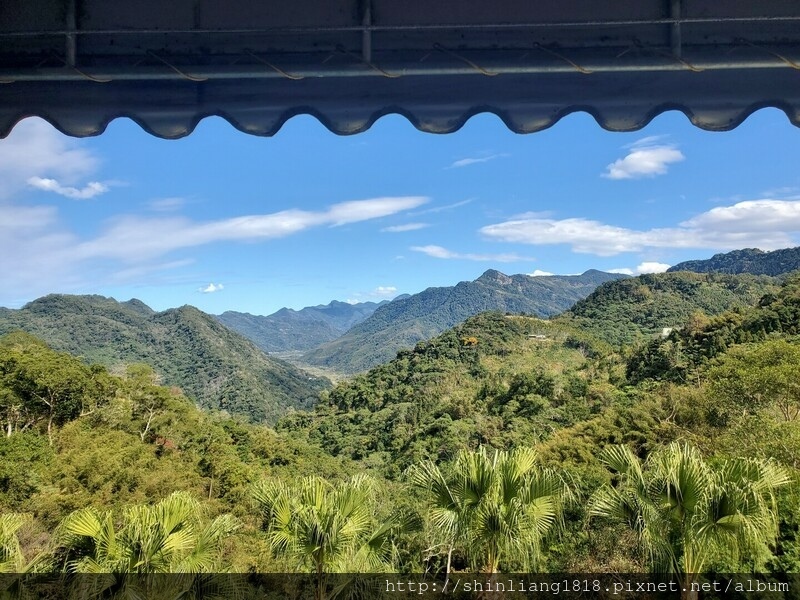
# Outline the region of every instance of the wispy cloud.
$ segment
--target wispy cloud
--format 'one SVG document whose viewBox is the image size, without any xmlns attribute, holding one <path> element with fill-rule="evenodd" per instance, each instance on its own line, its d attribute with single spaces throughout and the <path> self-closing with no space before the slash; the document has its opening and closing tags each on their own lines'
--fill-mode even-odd
<svg viewBox="0 0 800 600">
<path fill-rule="evenodd" d="M 511 220 L 483 227 L 480 232 L 488 238 L 501 241 L 537 245 L 569 244 L 575 252 L 609 256 L 625 252 L 634 252 L 649 248 L 696 248 L 733 249 L 745 247 L 757 247 L 768 250 L 794 245 L 793 234 L 800 232 L 800 201 L 762 199 L 740 202 L 730 206 L 716 207 L 681 223 L 674 227 L 636 230 L 582 218 L 555 219 L 533 218 Z"/>
<path fill-rule="evenodd" d="M 602 176 L 606 178 L 615 180 L 628 179 L 636 179 L 661 175 L 667 173 L 669 165 L 675 163 L 683 161 L 686 157 L 674 145 L 663 143 L 663 136 L 651 136 L 642 139 L 628 146 L 629 151 L 627 155 L 608 165 Z"/>
<path fill-rule="evenodd" d="M 762 197 L 789 199 L 795 200 L 800 198 L 800 187 L 794 186 L 782 186 L 780 187 L 774 188 L 760 192 Z"/>
<path fill-rule="evenodd" d="M 430 227 L 430 224 L 426 223 L 409 223 L 405 224 L 385 227 L 380 230 L 382 232 L 396 233 L 412 231 L 418 230 Z"/>
<path fill-rule="evenodd" d="M 381 197 L 370 199 L 345 202 L 333 205 L 326 212 L 318 213 L 319 217 L 311 218 L 321 218 L 324 224 L 329 224 L 333 226 L 337 226 L 369 220 L 388 216 L 419 207 L 429 201 L 428 197 L 416 196 L 408 196 L 404 197 Z"/>
<path fill-rule="evenodd" d="M 506 153 L 499 153 L 491 155 L 478 157 L 469 157 L 460 159 L 455 161 L 447 167 L 447 169 L 460 168 L 476 164 L 485 163 L 500 158 L 510 156 Z"/>
<path fill-rule="evenodd" d="M 100 161 L 96 155 L 84 147 L 81 141 L 66 137 L 53 128 L 50 124 L 40 119 L 26 119 L 15 126 L 7 138 L 0 141 L 0 198 L 6 197 L 28 186 L 28 180 L 33 177 L 56 178 L 64 185 L 71 186 L 98 168 Z"/>
<path fill-rule="evenodd" d="M 217 284 L 213 283 L 209 283 L 208 285 L 204 287 L 198 288 L 198 291 L 202 293 L 214 293 L 220 291 L 224 289 L 224 285 L 221 283 Z"/>
<path fill-rule="evenodd" d="M 534 259 L 518 255 L 514 253 L 494 254 L 461 253 L 452 251 L 440 246 L 434 245 L 427 245 L 425 246 L 414 246 L 410 248 L 413 251 L 422 253 L 434 258 L 441 259 L 466 260 L 484 262 L 511 262 L 530 261 Z"/>
<path fill-rule="evenodd" d="M 613 273 L 629 275 L 639 275 L 653 273 L 661 273 L 666 271 L 672 266 L 668 264 L 657 262 L 643 262 L 634 268 L 621 268 L 609 269 L 608 272 Z"/>
<path fill-rule="evenodd" d="M 378 286 L 367 292 L 358 291 L 353 293 L 350 297 L 344 300 L 347 304 L 356 304 L 368 301 L 374 302 L 376 299 L 383 300 L 389 299 L 396 296 L 398 290 L 396 286 L 386 285 L 388 286 Z"/>
<path fill-rule="evenodd" d="M 165 198 L 160 198 L 152 200 L 146 204 L 150 210 L 157 212 L 172 212 L 181 209 L 186 203 L 186 199 L 181 197 L 169 197 Z"/>
<path fill-rule="evenodd" d="M 38 189 L 55 193 L 73 199 L 90 199 L 94 197 L 105 193 L 109 191 L 109 187 L 105 183 L 97 182 L 90 182 L 81 188 L 62 185 L 58 180 L 50 178 L 44 178 L 36 176 L 32 176 L 26 181 L 29 185 Z"/>
<path fill-rule="evenodd" d="M 465 200 L 460 201 L 446 205 L 440 206 L 435 206 L 418 211 L 410 212 L 409 215 L 417 216 L 425 214 L 436 213 L 452 210 L 471 203 L 474 199 L 470 198 Z"/>
<path fill-rule="evenodd" d="M 423 197 L 385 197 L 339 203 L 318 211 L 291 209 L 269 214 L 251 215 L 201 222 L 174 215 L 144 216 L 121 216 L 108 221 L 104 230 L 96 237 L 82 238 L 68 228 L 60 218 L 56 206 L 26 206 L 0 201 L 0 268 L 6 288 L 13 291 L 15 298 L 24 298 L 48 292 L 73 290 L 90 281 L 94 285 L 118 280 L 121 272 L 128 281 L 143 277 L 148 273 L 188 257 L 166 258 L 172 252 L 221 242 L 258 242 L 281 238 L 319 227 L 334 227 L 388 216 L 421 206 L 428 200 Z"/>
<path fill-rule="evenodd" d="M 384 197 L 378 198 L 345 202 L 333 205 L 322 211 L 308 211 L 291 209 L 269 214 L 251 215 L 198 223 L 182 217 L 151 218 L 135 216 L 124 216 L 112 221 L 111 226 L 99 237 L 81 244 L 78 248 L 78 254 L 83 257 L 109 257 L 129 261 L 154 258 L 175 250 L 200 246 L 215 242 L 232 241 L 255 241 L 281 238 L 316 227 L 327 226 L 333 227 L 365 221 L 396 214 L 421 205 L 428 201 L 426 197 Z"/>
<path fill-rule="evenodd" d="M 136 265 L 116 270 L 109 277 L 110 281 L 117 283 L 125 283 L 137 280 L 152 274 L 176 269 L 193 264 L 195 261 L 192 259 L 182 259 L 166 262 L 155 262 Z M 175 276 L 166 278 L 169 280 L 175 280 Z M 148 279 L 148 283 L 152 283 L 152 279 Z M 164 281 L 163 277 L 158 281 Z"/>
</svg>

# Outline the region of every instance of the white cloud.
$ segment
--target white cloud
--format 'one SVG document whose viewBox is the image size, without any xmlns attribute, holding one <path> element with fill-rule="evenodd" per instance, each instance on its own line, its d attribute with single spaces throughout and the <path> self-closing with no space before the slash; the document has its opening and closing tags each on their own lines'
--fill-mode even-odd
<svg viewBox="0 0 800 600">
<path fill-rule="evenodd" d="M 554 273 L 549 272 L 537 269 L 531 273 L 527 274 L 532 277 L 548 276 L 552 276 L 555 274 Z"/>
<path fill-rule="evenodd" d="M 198 291 L 202 293 L 213 293 L 224 289 L 224 285 L 220 283 L 218 284 L 211 283 L 204 287 L 198 288 Z"/>
<path fill-rule="evenodd" d="M 29 300 L 32 292 L 36 294 L 57 291 L 68 286 L 73 286 L 85 276 L 74 268 L 72 250 L 78 239 L 59 225 L 57 208 L 46 206 L 22 206 L 0 203 L 0 271 L 3 281 L 3 296 L 13 302 Z"/>
<path fill-rule="evenodd" d="M 556 219 L 534 218 L 515 219 L 483 227 L 480 232 L 489 238 L 500 241 L 539 245 L 569 244 L 575 252 L 609 256 L 627 252 L 637 252 L 649 248 L 706 248 L 726 250 L 748 247 L 757 247 L 767 250 L 791 246 L 795 243 L 791 234 L 800 232 L 800 201 L 793 201 L 766 199 L 740 202 L 728 207 L 716 207 L 681 223 L 676 227 L 635 230 L 581 218 Z"/>
<path fill-rule="evenodd" d="M 64 186 L 56 179 L 33 176 L 28 179 L 27 183 L 31 186 L 44 191 L 49 191 L 73 199 L 89 199 L 109 191 L 109 187 L 105 184 L 100 182 L 90 182 L 81 188 L 69 186 Z"/>
<path fill-rule="evenodd" d="M 96 170 L 100 161 L 93 153 L 82 147 L 82 142 L 63 135 L 46 122 L 39 119 L 25 119 L 16 125 L 7 138 L 0 141 L 0 198 L 9 196 L 13 193 L 26 187 L 30 177 L 56 177 L 67 185 L 73 185 L 81 178 Z"/>
<path fill-rule="evenodd" d="M 490 155 L 482 157 L 470 157 L 457 160 L 447 167 L 449 169 L 456 168 L 460 168 L 471 165 L 488 162 L 500 158 L 510 156 L 504 152 L 499 154 Z"/>
<path fill-rule="evenodd" d="M 393 286 L 377 286 L 371 293 L 372 296 L 383 297 L 395 296 L 397 292 L 397 288 Z"/>
<path fill-rule="evenodd" d="M 603 177 L 616 180 L 623 179 L 636 179 L 646 177 L 652 177 L 665 174 L 670 164 L 682 161 L 686 158 L 674 145 L 660 143 L 664 136 L 651 136 L 642 139 L 629 146 L 629 153 L 625 156 L 608 165 Z"/>
<path fill-rule="evenodd" d="M 465 260 L 485 262 L 510 262 L 529 261 L 533 258 L 523 257 L 513 253 L 499 254 L 485 254 L 463 253 L 454 252 L 440 246 L 434 245 L 427 245 L 425 246 L 414 246 L 410 248 L 413 251 L 420 252 L 434 258 L 443 259 L 450 259 Z"/>
<path fill-rule="evenodd" d="M 744 231 L 759 232 L 787 232 L 800 230 L 800 201 L 762 199 L 739 202 L 731 206 L 719 206 L 681 223 L 682 227 L 725 232 L 730 233 L 738 233 Z"/>
<path fill-rule="evenodd" d="M 315 227 L 344 225 L 391 215 L 422 205 L 428 200 L 423 197 L 386 197 L 334 204 L 324 211 L 308 211 L 291 209 L 269 214 L 244 216 L 206 222 L 195 222 L 183 217 L 167 217 L 153 218 L 134 216 L 120 217 L 112 221 L 110 227 L 99 237 L 81 244 L 77 251 L 83 258 L 108 257 L 128 261 L 136 261 L 154 258 L 175 250 L 224 241 L 254 241 L 281 238 Z"/>
<path fill-rule="evenodd" d="M 613 273 L 629 275 L 639 275 L 651 273 L 662 273 L 668 270 L 671 265 L 657 262 L 646 262 L 641 263 L 633 269 L 629 268 L 617 268 L 608 270 L 608 272 Z"/>
<path fill-rule="evenodd" d="M 662 273 L 667 271 L 672 265 L 656 262 L 641 262 L 636 268 L 636 274 L 658 273 Z"/>
<path fill-rule="evenodd" d="M 60 219 L 57 208 L 52 206 L 26 206 L 0 201 L 0 272 L 4 282 L 3 302 L 7 304 L 20 302 L 42 293 L 77 291 L 89 281 L 95 286 L 103 282 L 141 279 L 149 273 L 175 267 L 188 257 L 177 257 L 170 261 L 161 259 L 171 252 L 217 242 L 257 242 L 283 237 L 315 227 L 340 225 L 392 214 L 424 204 L 428 199 L 421 197 L 395 197 L 340 203 L 319 211 L 286 210 L 270 214 L 245 216 L 202 222 L 178 216 L 122 216 L 111 220 L 98 236 L 83 239 L 68 229 Z"/>
<path fill-rule="evenodd" d="M 427 223 L 408 223 L 406 224 L 386 227 L 379 230 L 382 232 L 388 232 L 393 233 L 413 231 L 418 230 L 429 227 L 431 225 Z"/>
<path fill-rule="evenodd" d="M 338 226 L 387 216 L 418 207 L 428 202 L 428 198 L 415 196 L 413 197 L 382 197 L 364 200 L 350 201 L 332 205 L 325 213 L 318 213 L 324 224 L 329 224 L 333 226 Z"/>
</svg>

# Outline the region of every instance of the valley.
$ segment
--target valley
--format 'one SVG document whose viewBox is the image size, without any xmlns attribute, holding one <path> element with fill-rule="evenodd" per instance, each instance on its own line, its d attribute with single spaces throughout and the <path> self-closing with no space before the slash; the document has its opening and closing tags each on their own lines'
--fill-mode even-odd
<svg viewBox="0 0 800 600">
<path fill-rule="evenodd" d="M 444 574 L 492 569 L 500 572 L 647 573 L 663 568 L 620 511 L 634 511 L 649 530 L 650 540 L 681 565 L 691 551 L 703 555 L 703 572 L 757 572 L 776 577 L 799 568 L 800 391 L 794 374 L 800 369 L 800 281 L 797 274 L 764 265 L 762 257 L 756 274 L 717 272 L 708 263 L 694 262 L 694 269 L 629 277 L 590 271 L 580 276 L 533 277 L 489 271 L 478 279 L 376 305 L 336 306 L 340 338 L 315 338 L 316 326 L 330 316 L 325 306 L 294 312 L 304 334 L 283 336 L 319 346 L 270 351 L 222 325 L 218 319 L 189 306 L 156 313 L 138 300 L 123 302 L 96 296 L 47 296 L 16 310 L 0 309 L 0 509 L 8 516 L 15 550 L 3 558 L 5 568 L 77 571 L 95 563 L 112 572 L 121 568 L 97 540 L 100 531 L 82 529 L 75 523 L 107 520 L 120 541 L 133 539 L 136 520 L 154 500 L 192 506 L 195 531 L 216 526 L 220 535 L 204 549 L 211 569 L 235 572 L 387 572 Z M 340 535 L 333 522 L 356 532 L 323 561 L 306 547 L 316 519 L 336 514 L 323 535 Z M 336 382 L 298 368 L 309 356 L 330 356 L 336 342 L 340 358 L 318 363 L 342 368 Z M 709 522 L 732 523 L 734 514 L 748 526 L 724 525 L 734 534 L 683 543 Z M 661 490 L 671 484 L 703 500 L 658 509 Z M 251 317 L 238 321 L 242 334 L 268 336 L 269 325 Z M 480 511 L 496 515 L 507 533 L 487 528 Z M 187 555 L 176 549 L 164 568 L 176 570 Z M 672 519 L 672 511 L 690 511 L 691 519 Z M 694 473 L 691 479 L 676 479 L 681 471 Z"/>
</svg>

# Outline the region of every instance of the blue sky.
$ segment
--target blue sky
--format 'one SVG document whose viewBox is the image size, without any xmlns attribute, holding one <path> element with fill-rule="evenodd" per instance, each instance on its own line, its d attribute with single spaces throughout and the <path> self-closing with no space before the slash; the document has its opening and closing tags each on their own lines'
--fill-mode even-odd
<svg viewBox="0 0 800 600">
<path fill-rule="evenodd" d="M 622 134 L 603 131 L 588 114 L 573 114 L 542 133 L 513 135 L 495 115 L 476 115 L 457 133 L 439 136 L 419 132 L 401 116 L 386 116 L 363 134 L 339 138 L 310 116 L 293 117 L 273 139 L 242 134 L 220 118 L 205 119 L 189 137 L 171 142 L 150 136 L 129 120 L 118 119 L 98 138 L 78 140 L 63 136 L 43 121 L 23 120 L 0 145 L 0 306 L 17 307 L 45 293 L 96 293 L 124 300 L 135 296 L 159 310 L 189 303 L 214 314 L 233 309 L 266 315 L 284 306 L 295 308 L 337 300 L 374 301 L 476 278 L 489 267 L 508 273 L 576 274 L 591 268 L 636 273 L 663 270 L 667 265 L 741 247 L 772 249 L 796 245 L 800 228 L 800 133 L 778 109 L 761 110 L 732 132 L 712 133 L 696 129 L 680 112 L 661 115 L 642 131 Z"/>
</svg>

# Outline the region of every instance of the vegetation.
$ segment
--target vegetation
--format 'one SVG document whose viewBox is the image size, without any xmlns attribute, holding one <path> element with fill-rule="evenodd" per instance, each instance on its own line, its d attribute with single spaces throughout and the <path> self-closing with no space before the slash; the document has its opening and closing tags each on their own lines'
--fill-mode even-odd
<svg viewBox="0 0 800 600">
<path fill-rule="evenodd" d="M 5 571 L 56 571 L 79 583 L 79 572 L 99 569 L 113 574 L 96 593 L 109 597 L 151 594 L 155 580 L 127 579 L 128 572 L 193 571 L 170 594 L 174 597 L 217 586 L 220 596 L 232 596 L 209 572 L 306 572 L 319 599 L 346 583 L 333 575 L 342 571 L 396 571 L 423 578 L 479 570 L 491 575 L 522 570 L 599 573 L 666 572 L 688 583 L 708 573 L 755 572 L 778 578 L 800 570 L 800 398 L 794 374 L 800 371 L 800 279 L 788 276 L 779 284 L 758 278 L 677 273 L 643 277 L 631 290 L 645 284 L 654 294 L 673 294 L 692 309 L 667 337 L 657 334 L 626 347 L 609 344 L 623 323 L 616 318 L 630 299 L 620 292 L 616 301 L 605 290 L 588 299 L 581 310 L 596 315 L 545 320 L 530 316 L 485 312 L 322 394 L 313 411 L 291 411 L 272 428 L 196 406 L 177 389 L 160 386 L 153 367 L 133 363 L 117 376 L 20 332 L 0 338 L 0 564 Z M 702 312 L 701 303 L 737 286 L 743 298 L 764 282 L 766 293 L 751 303 L 713 315 Z"/>
<path fill-rule="evenodd" d="M 373 500 L 376 484 L 364 475 L 355 475 L 349 480 L 336 486 L 318 477 L 306 478 L 292 486 L 280 481 L 260 481 L 253 487 L 253 496 L 261 513 L 269 545 L 274 553 L 287 559 L 290 570 L 310 571 L 315 577 L 315 599 L 320 600 L 326 597 L 327 574 L 334 573 L 390 572 L 395 565 L 391 535 L 399 525 L 392 519 L 379 524 L 376 516 L 377 508 Z"/>
<path fill-rule="evenodd" d="M 356 325 L 340 338 L 303 355 L 303 361 L 313 365 L 324 366 L 343 373 L 358 373 L 392 359 L 398 350 L 411 347 L 457 325 L 469 317 L 485 311 L 497 311 L 521 314 L 525 313 L 541 317 L 554 315 L 568 308 L 604 282 L 625 277 L 593 270 L 578 276 L 556 276 L 534 277 L 523 275 L 508 276 L 490 269 L 473 282 L 462 282 L 452 287 L 430 288 L 420 293 L 381 306 L 367 319 Z"/>
<path fill-rule="evenodd" d="M 665 329 L 670 330 L 682 327 L 690 317 L 698 312 L 707 316 L 716 315 L 735 308 L 744 308 L 755 304 L 761 297 L 778 289 L 779 283 L 768 277 L 720 275 L 711 274 L 704 275 L 685 272 L 647 275 L 608 283 L 599 287 L 585 299 L 577 302 L 570 310 L 557 319 L 593 334 L 603 340 L 615 345 L 629 344 L 661 334 Z"/>
<path fill-rule="evenodd" d="M 430 521 L 441 546 L 447 550 L 447 572 L 449 576 L 454 547 L 460 546 L 474 571 L 496 574 L 502 565 L 512 572 L 536 572 L 541 566 L 544 540 L 560 522 L 562 505 L 572 492 L 556 470 L 536 466 L 536 452 L 531 448 L 519 447 L 509 452 L 496 450 L 490 454 L 484 446 L 476 451 L 462 451 L 452 466 L 452 472 L 445 476 L 434 462 L 426 461 L 411 468 L 410 479 L 412 484 L 429 492 L 431 498 Z"/>
<path fill-rule="evenodd" d="M 272 422 L 289 409 L 310 407 L 319 392 L 330 385 L 327 380 L 311 376 L 286 363 L 267 356 L 248 341 L 223 326 L 208 315 L 189 306 L 156 313 L 137 300 L 123 303 L 99 296 L 76 296 L 50 295 L 30 303 L 21 310 L 0 310 L 0 334 L 22 330 L 39 337 L 56 350 L 68 352 L 123 374 L 129 364 L 146 363 L 152 367 L 164 385 L 178 387 L 202 407 L 247 416 L 250 420 Z"/>
<path fill-rule="evenodd" d="M 199 501 L 185 492 L 175 492 L 153 505 L 136 505 L 125 509 L 120 527 L 115 527 L 113 511 L 101 512 L 91 507 L 77 510 L 65 518 L 58 529 L 58 540 L 66 571 L 78 573 L 106 573 L 116 575 L 131 573 L 205 573 L 218 571 L 221 542 L 239 528 L 237 520 L 228 514 L 218 516 L 209 523 L 202 523 Z"/>
<path fill-rule="evenodd" d="M 696 576 L 703 573 L 718 560 L 717 564 L 746 565 L 752 569 L 761 570 L 777 535 L 776 491 L 790 481 L 784 470 L 770 462 L 756 459 L 727 461 L 716 468 L 704 460 L 697 450 L 684 444 L 674 443 L 651 454 L 644 466 L 627 446 L 607 447 L 602 457 L 604 463 L 618 475 L 616 486 L 606 485 L 595 492 L 589 504 L 588 515 L 619 520 L 632 530 L 651 570 L 660 573 L 680 573 L 682 586 L 689 590 Z"/>
<path fill-rule="evenodd" d="M 672 267 L 667 271 L 690 271 L 700 273 L 716 273 L 739 274 L 747 273 L 755 275 L 763 275 L 776 276 L 788 273 L 800 269 L 800 247 L 795 247 L 765 252 L 761 250 L 752 248 L 739 250 L 718 254 L 707 260 L 695 260 L 683 262 Z"/>
</svg>

